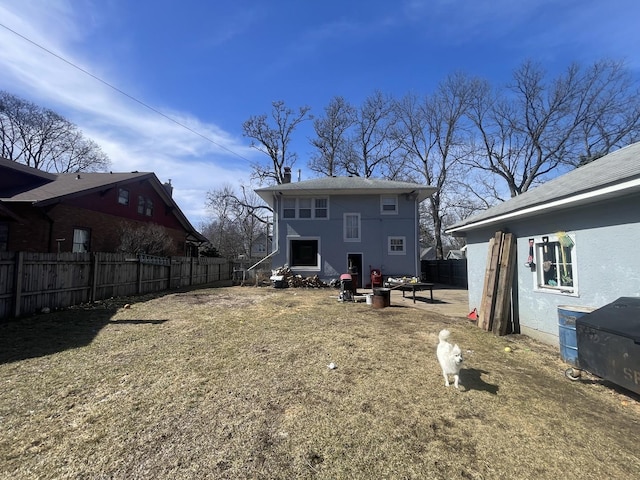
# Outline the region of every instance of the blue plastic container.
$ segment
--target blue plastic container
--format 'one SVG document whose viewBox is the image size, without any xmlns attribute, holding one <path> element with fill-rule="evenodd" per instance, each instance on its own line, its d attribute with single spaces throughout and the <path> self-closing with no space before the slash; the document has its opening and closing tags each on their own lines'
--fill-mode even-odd
<svg viewBox="0 0 640 480">
<path fill-rule="evenodd" d="M 576 320 L 584 315 L 592 312 L 596 309 L 592 307 L 561 305 L 556 308 L 558 308 L 559 339 L 560 347 L 560 354 L 563 361 L 575 367 L 579 368 L 576 326 Z"/>
</svg>

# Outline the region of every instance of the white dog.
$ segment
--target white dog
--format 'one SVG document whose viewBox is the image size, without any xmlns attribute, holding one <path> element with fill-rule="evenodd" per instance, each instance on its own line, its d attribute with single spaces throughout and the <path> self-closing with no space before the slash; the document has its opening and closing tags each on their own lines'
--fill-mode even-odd
<svg viewBox="0 0 640 480">
<path fill-rule="evenodd" d="M 449 386 L 449 375 L 453 375 L 455 388 L 458 388 L 459 384 L 459 374 L 463 360 L 461 350 L 458 345 L 452 345 L 448 340 L 450 336 L 450 332 L 445 329 L 439 332 L 439 343 L 437 347 L 437 357 L 440 364 L 445 381 L 445 386 Z"/>
</svg>

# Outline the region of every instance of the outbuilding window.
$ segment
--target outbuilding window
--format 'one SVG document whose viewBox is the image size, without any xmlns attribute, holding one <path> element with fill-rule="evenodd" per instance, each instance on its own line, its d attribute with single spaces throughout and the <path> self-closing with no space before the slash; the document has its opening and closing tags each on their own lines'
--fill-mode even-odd
<svg viewBox="0 0 640 480">
<path fill-rule="evenodd" d="M 573 236 L 564 232 L 557 232 L 556 234 L 530 239 L 530 246 L 533 242 L 534 248 L 535 276 L 536 282 L 535 289 L 542 291 L 547 291 L 568 294 L 577 294 L 576 244 Z"/>
</svg>

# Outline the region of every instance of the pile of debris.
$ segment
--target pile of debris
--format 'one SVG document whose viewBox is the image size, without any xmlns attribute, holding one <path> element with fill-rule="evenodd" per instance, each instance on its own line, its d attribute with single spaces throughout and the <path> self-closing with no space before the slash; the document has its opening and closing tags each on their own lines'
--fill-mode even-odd
<svg viewBox="0 0 640 480">
<path fill-rule="evenodd" d="M 316 275 L 309 277 L 304 277 L 294 274 L 288 266 L 284 266 L 274 270 L 272 270 L 272 275 L 270 278 L 275 288 L 283 288 L 287 287 L 296 288 L 323 288 L 329 286 Z"/>
</svg>

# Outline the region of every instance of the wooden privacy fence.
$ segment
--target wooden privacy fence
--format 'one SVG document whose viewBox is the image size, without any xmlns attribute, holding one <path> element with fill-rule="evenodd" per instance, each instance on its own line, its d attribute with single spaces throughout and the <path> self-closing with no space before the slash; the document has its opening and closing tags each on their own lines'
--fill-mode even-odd
<svg viewBox="0 0 640 480">
<path fill-rule="evenodd" d="M 157 257 L 107 253 L 48 253 L 0 252 L 0 319 L 32 314 L 46 308 L 63 308 L 79 304 L 113 297 L 138 295 L 188 286 L 202 285 L 231 279 L 230 263 L 227 259 L 208 257 Z"/>
<path fill-rule="evenodd" d="M 438 283 L 466 288 L 468 287 L 467 270 L 467 259 L 451 259 L 449 260 L 421 260 L 421 268 L 422 280 L 426 282 Z"/>
</svg>

